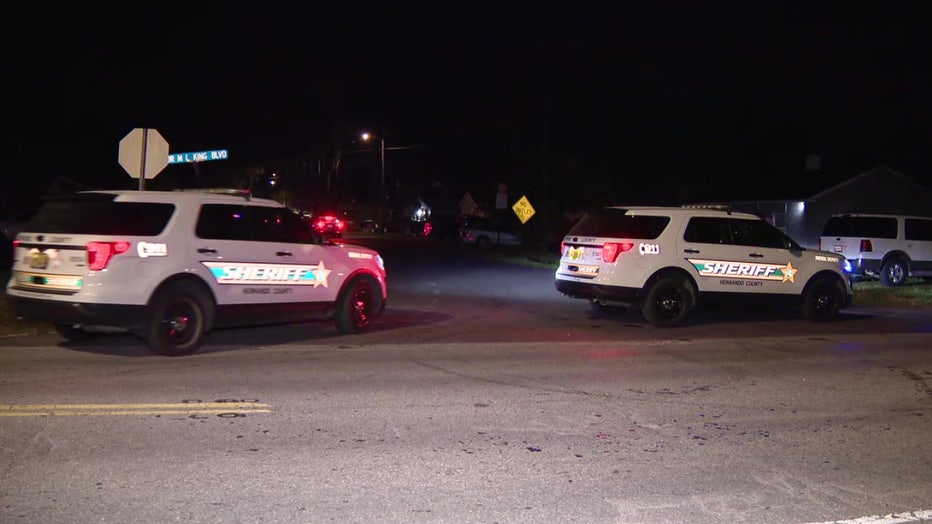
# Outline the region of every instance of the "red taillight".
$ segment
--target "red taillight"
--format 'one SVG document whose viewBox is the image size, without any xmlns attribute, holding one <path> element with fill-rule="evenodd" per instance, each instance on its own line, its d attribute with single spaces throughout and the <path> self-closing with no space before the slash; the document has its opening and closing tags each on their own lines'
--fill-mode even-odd
<svg viewBox="0 0 932 524">
<path fill-rule="evenodd" d="M 339 230 L 343 230 L 345 226 L 345 224 L 339 220 L 335 220 L 334 222 L 337 229 Z"/>
<path fill-rule="evenodd" d="M 861 239 L 860 242 L 859 246 L 859 250 L 862 252 L 872 252 L 872 244 L 871 240 L 867 239 Z"/>
<path fill-rule="evenodd" d="M 629 242 L 615 243 L 617 242 L 608 242 L 602 245 L 602 258 L 605 263 L 614 263 L 620 253 L 628 251 L 633 248 L 634 244 Z"/>
<path fill-rule="evenodd" d="M 423 228 L 423 235 L 425 236 L 429 236 L 432 230 L 432 226 L 430 222 L 425 222 Z"/>
<path fill-rule="evenodd" d="M 116 242 L 89 242 L 86 246 L 88 257 L 89 270 L 102 270 L 106 268 L 113 256 L 128 251 L 130 247 L 130 243 L 125 241 L 120 241 Z"/>
</svg>

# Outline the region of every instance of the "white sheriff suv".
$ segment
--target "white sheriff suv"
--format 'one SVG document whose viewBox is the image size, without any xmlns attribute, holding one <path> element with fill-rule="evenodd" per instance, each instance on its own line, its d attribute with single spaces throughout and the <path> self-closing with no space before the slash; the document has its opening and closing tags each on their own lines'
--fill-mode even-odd
<svg viewBox="0 0 932 524">
<path fill-rule="evenodd" d="M 155 353 L 174 356 L 194 353 L 212 328 L 332 319 L 341 333 L 363 332 L 383 312 L 387 298 L 386 271 L 379 253 L 361 246 L 334 244 L 315 234 L 301 217 L 275 200 L 252 198 L 247 190 L 199 190 L 175 191 L 91 191 L 53 197 L 47 201 L 15 238 L 12 271 L 5 292 L 15 312 L 23 318 L 50 322 L 68 340 L 76 341 L 116 329 L 140 335 Z"/>
<path fill-rule="evenodd" d="M 800 308 L 803 316 L 812 321 L 834 320 L 841 308 L 851 304 L 853 294 L 850 280 L 844 270 L 844 257 L 834 253 L 805 249 L 767 222 L 754 215 L 734 212 L 719 206 L 685 206 L 681 207 L 608 207 L 582 217 L 563 238 L 560 264 L 555 273 L 555 288 L 566 296 L 588 300 L 594 311 L 599 312 L 615 303 L 639 307 L 647 321 L 656 326 L 679 325 L 704 298 L 741 298 L 764 304 L 790 303 Z"/>
</svg>

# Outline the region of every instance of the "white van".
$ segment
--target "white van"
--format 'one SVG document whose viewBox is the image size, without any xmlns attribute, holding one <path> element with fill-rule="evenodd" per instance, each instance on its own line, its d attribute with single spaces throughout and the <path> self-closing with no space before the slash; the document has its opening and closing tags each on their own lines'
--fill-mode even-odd
<svg viewBox="0 0 932 524">
<path fill-rule="evenodd" d="M 820 249 L 843 255 L 847 260 L 852 278 L 856 280 L 867 277 L 880 279 L 886 286 L 898 286 L 904 284 L 908 276 L 923 277 L 932 277 L 932 217 L 883 214 L 841 214 L 830 217 L 823 229 L 820 239 Z"/>
</svg>

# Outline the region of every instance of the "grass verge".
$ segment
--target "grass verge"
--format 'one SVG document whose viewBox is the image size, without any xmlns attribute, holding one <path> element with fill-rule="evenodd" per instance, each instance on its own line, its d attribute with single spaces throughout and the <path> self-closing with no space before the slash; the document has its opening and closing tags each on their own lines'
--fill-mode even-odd
<svg viewBox="0 0 932 524">
<path fill-rule="evenodd" d="M 874 280 L 853 283 L 854 295 L 854 306 L 863 306 L 897 308 L 932 308 L 932 281 L 915 278 L 910 278 L 904 285 L 896 287 L 886 287 L 881 282 Z"/>
</svg>

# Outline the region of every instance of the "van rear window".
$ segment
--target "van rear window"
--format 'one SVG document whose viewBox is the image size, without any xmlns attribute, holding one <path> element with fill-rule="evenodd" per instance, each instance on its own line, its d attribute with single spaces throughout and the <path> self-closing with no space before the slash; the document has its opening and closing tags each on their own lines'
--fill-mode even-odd
<svg viewBox="0 0 932 524">
<path fill-rule="evenodd" d="M 822 236 L 843 237 L 863 237 L 893 239 L 897 238 L 897 222 L 895 217 L 868 217 L 837 216 L 829 218 L 823 230 Z"/>
<path fill-rule="evenodd" d="M 670 222 L 670 218 L 666 216 L 626 215 L 626 210 L 615 208 L 611 209 L 604 209 L 584 216 L 569 230 L 568 234 L 575 236 L 607 237 L 648 240 L 658 238 Z"/>
<path fill-rule="evenodd" d="M 58 198 L 47 201 L 32 218 L 24 229 L 26 231 L 40 233 L 147 236 L 158 235 L 163 231 L 175 209 L 174 205 L 166 203 L 126 202 L 115 202 L 112 195 L 73 195 L 67 198 Z"/>
</svg>

